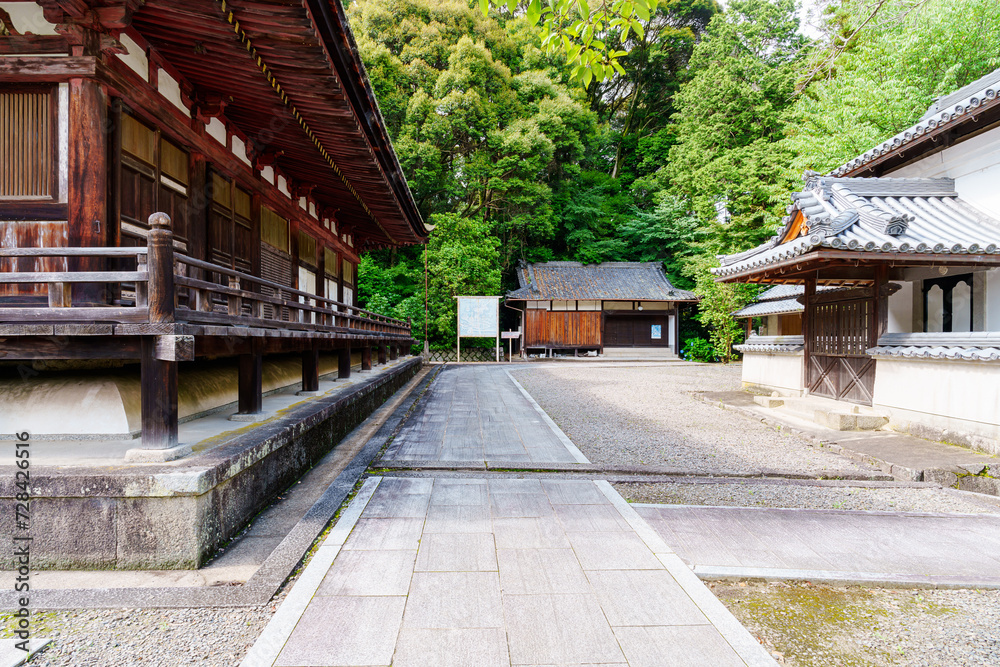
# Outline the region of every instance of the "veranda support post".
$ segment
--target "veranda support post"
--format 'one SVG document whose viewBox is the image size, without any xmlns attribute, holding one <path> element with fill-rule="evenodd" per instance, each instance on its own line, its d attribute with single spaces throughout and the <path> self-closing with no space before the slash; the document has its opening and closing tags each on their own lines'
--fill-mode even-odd
<svg viewBox="0 0 1000 667">
<path fill-rule="evenodd" d="M 338 353 L 338 379 L 349 379 L 351 375 L 351 348 L 348 346 L 339 348 Z"/>
<path fill-rule="evenodd" d="M 130 450 L 126 454 L 127 461 L 166 461 L 178 458 L 190 453 L 191 447 L 178 443 L 178 397 L 176 348 L 172 344 L 174 337 L 159 330 L 174 323 L 174 270 L 173 237 L 170 227 L 170 217 L 164 213 L 154 213 L 149 218 L 150 229 L 147 236 L 147 251 L 146 262 L 148 277 L 145 293 L 137 289 L 137 303 L 145 300 L 148 307 L 149 334 L 141 337 L 141 446 Z"/>
</svg>

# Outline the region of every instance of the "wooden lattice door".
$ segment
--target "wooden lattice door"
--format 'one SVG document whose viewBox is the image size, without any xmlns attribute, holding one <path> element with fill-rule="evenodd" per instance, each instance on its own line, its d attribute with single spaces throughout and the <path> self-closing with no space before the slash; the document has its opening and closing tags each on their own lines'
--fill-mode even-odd
<svg viewBox="0 0 1000 667">
<path fill-rule="evenodd" d="M 876 329 L 873 325 L 874 303 L 870 297 L 846 300 L 818 303 L 813 306 L 807 341 L 809 351 L 806 382 L 809 394 L 868 405 L 872 404 L 875 374 L 875 360 L 865 352 L 877 343 L 872 339 Z"/>
</svg>

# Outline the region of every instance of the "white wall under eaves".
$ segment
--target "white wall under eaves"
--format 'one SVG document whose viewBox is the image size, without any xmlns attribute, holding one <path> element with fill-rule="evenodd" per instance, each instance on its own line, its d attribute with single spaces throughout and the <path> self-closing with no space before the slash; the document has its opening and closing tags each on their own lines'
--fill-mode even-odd
<svg viewBox="0 0 1000 667">
<path fill-rule="evenodd" d="M 989 131 L 886 174 L 889 178 L 932 178 L 945 177 L 955 179 L 956 189 L 960 197 L 1000 221 L 1000 187 L 996 187 L 1000 179 L 1000 127 Z"/>
</svg>

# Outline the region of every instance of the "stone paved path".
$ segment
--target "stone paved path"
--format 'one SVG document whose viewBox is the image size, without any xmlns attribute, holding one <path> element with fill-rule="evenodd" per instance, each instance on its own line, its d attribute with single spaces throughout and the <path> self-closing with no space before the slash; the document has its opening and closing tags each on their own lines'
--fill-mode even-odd
<svg viewBox="0 0 1000 667">
<path fill-rule="evenodd" d="M 764 577 L 774 579 L 788 579 L 919 584 L 923 586 L 965 586 L 1000 588 L 1000 515 L 955 515 L 824 510 L 683 506 L 635 504 L 634 508 L 701 577 Z"/>
<path fill-rule="evenodd" d="M 296 667 L 388 666 L 461 667 L 588 665 L 647 667 L 775 665 L 774 660 L 607 482 L 493 476 L 469 479 L 449 477 L 370 477 L 315 554 L 242 665 Z M 446 367 L 399 438 L 393 456 L 425 460 L 477 460 L 508 456 L 520 461 L 571 461 L 583 458 L 508 376 L 488 366 Z"/>
<path fill-rule="evenodd" d="M 491 366 L 446 366 L 432 384 L 384 455 L 383 460 L 509 463 L 586 463 L 586 459 L 556 427 L 535 402 L 504 369 Z"/>
</svg>

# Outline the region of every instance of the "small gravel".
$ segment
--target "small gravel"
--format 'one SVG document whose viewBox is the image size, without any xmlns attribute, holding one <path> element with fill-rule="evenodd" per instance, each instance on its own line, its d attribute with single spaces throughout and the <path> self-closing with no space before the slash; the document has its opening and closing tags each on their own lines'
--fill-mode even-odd
<svg viewBox="0 0 1000 667">
<path fill-rule="evenodd" d="M 192 665 L 223 667 L 237 666 L 263 630 L 281 601 L 283 595 L 262 606 L 246 608 L 146 609 L 83 610 L 33 613 L 32 632 L 34 638 L 53 638 L 53 643 L 27 663 L 31 667 L 79 667 L 83 665 L 107 667 L 131 667 L 137 665 L 152 667 L 175 667 Z M 0 615 L 0 622 L 5 629 L 11 627 L 10 614 Z"/>
<path fill-rule="evenodd" d="M 1000 664 L 1000 591 L 958 590 L 904 590 L 816 585 L 805 583 L 727 583 L 716 582 L 708 585 L 736 617 L 768 648 L 779 663 L 793 667 L 861 666 L 952 667 L 995 667 Z"/>
<path fill-rule="evenodd" d="M 768 469 L 813 474 L 840 471 L 870 471 L 874 469 L 812 446 L 810 442 L 795 435 L 778 431 L 735 412 L 726 411 L 692 398 L 687 391 L 731 390 L 740 388 L 740 366 L 666 364 L 657 366 L 586 367 L 582 366 L 542 367 L 518 369 L 516 378 L 592 462 L 613 465 L 653 465 L 700 473 L 720 471 L 746 473 Z"/>
<path fill-rule="evenodd" d="M 894 487 L 827 486 L 812 484 L 767 483 L 748 481 L 729 481 L 722 483 L 614 483 L 614 487 L 630 502 L 639 503 L 719 506 L 888 511 L 979 514 L 1000 512 L 1000 507 L 988 502 L 964 498 L 943 489 Z"/>
</svg>

